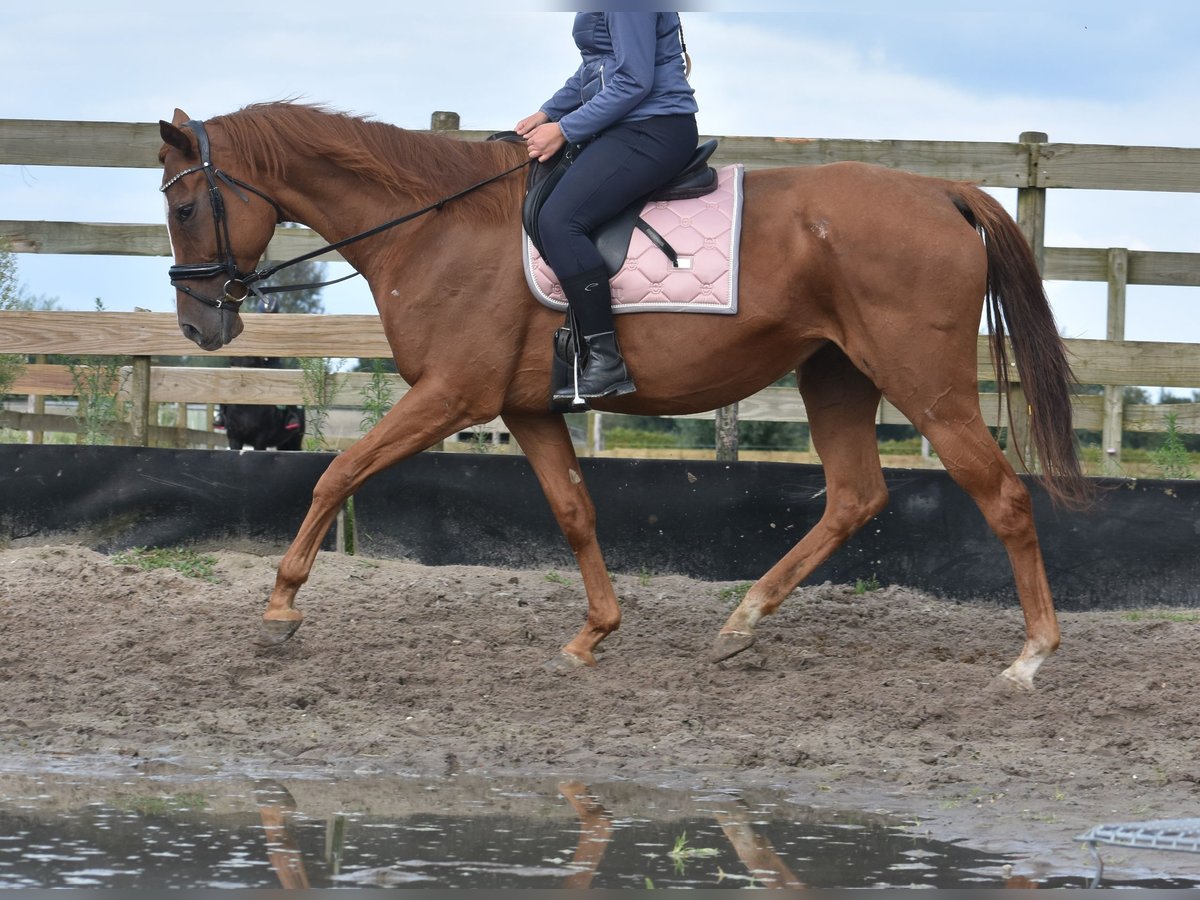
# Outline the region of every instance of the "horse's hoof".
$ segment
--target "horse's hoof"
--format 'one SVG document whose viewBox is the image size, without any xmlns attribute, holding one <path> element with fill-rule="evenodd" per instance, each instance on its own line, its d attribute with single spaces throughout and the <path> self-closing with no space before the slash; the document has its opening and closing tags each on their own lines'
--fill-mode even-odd
<svg viewBox="0 0 1200 900">
<path fill-rule="evenodd" d="M 1034 691 L 1034 686 L 1031 681 L 1023 681 L 1006 671 L 994 677 L 988 685 L 988 693 L 1011 696 L 1026 694 Z"/>
<path fill-rule="evenodd" d="M 756 641 L 756 637 L 753 633 L 733 632 L 722 632 L 718 636 L 709 652 L 709 662 L 716 663 L 732 657 L 750 648 Z"/>
<path fill-rule="evenodd" d="M 273 647 L 281 645 L 291 638 L 303 620 L 280 620 L 270 619 L 261 621 L 258 634 L 255 639 L 255 644 L 261 647 Z"/>
<path fill-rule="evenodd" d="M 543 669 L 552 674 L 564 675 L 577 670 L 588 667 L 594 667 L 596 663 L 593 656 L 589 661 L 569 653 L 563 652 L 556 657 L 548 661 L 543 665 Z"/>
</svg>

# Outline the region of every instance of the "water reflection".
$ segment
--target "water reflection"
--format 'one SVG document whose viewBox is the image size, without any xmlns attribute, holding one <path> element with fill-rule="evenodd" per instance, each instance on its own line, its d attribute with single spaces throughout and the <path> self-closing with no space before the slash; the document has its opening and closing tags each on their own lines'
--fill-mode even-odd
<svg viewBox="0 0 1200 900">
<path fill-rule="evenodd" d="M 915 836 L 901 823 L 877 816 L 820 812 L 774 792 L 656 790 L 633 784 L 458 776 L 435 780 L 381 776 L 335 780 L 313 777 L 238 779 L 140 775 L 126 780 L 0 773 L 0 888 L 61 887 L 314 888 L 327 887 L 613 888 L 676 887 L 839 888 L 881 886 L 1002 887 L 1004 858 Z"/>
</svg>

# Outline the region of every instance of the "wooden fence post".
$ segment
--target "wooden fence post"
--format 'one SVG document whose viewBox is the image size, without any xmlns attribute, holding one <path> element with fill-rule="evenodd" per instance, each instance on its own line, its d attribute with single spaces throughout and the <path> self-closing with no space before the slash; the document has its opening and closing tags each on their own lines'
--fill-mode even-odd
<svg viewBox="0 0 1200 900">
<path fill-rule="evenodd" d="M 1044 272 L 1045 242 L 1046 190 L 1040 186 L 1039 169 L 1041 145 L 1048 141 L 1047 133 L 1030 131 L 1021 133 L 1019 140 L 1028 149 L 1028 186 L 1017 189 L 1017 222 L 1031 247 L 1039 273 Z M 1029 410 L 1023 387 L 1014 381 L 1006 407 L 1009 413 L 1008 436 L 1004 453 L 1016 470 L 1034 472 L 1039 469 L 1030 438 Z"/>
<path fill-rule="evenodd" d="M 176 419 L 175 426 L 174 447 L 181 449 L 185 449 L 189 446 L 188 439 L 188 404 L 185 402 L 179 402 L 175 404 L 176 408 Z"/>
<path fill-rule="evenodd" d="M 1108 264 L 1108 298 L 1106 332 L 1106 339 L 1110 341 L 1123 341 L 1125 332 L 1126 292 L 1128 273 L 1128 250 L 1124 248 L 1109 248 L 1107 256 Z M 1107 475 L 1119 475 L 1123 429 L 1124 385 L 1105 385 L 1102 425 L 1102 446 L 1105 452 L 1104 470 Z"/>
<path fill-rule="evenodd" d="M 587 435 L 586 439 L 587 449 L 587 454 L 594 457 L 599 456 L 603 443 L 603 413 L 596 410 L 589 410 L 587 417 Z"/>
<path fill-rule="evenodd" d="M 41 415 L 45 413 L 45 396 L 40 394 L 32 397 L 32 408 L 30 411 L 36 415 Z M 44 431 L 37 430 L 30 432 L 30 443 L 36 445 L 40 445 L 44 443 Z M 47 364 L 47 355 L 43 354 L 37 354 L 34 359 L 35 363 L 40 364 Z"/>
<path fill-rule="evenodd" d="M 727 461 L 736 462 L 738 458 L 738 418 L 737 403 L 716 409 L 715 416 L 715 457 L 717 461 Z"/>
<path fill-rule="evenodd" d="M 431 115 L 431 131 L 456 131 L 460 130 L 460 117 L 458 113 L 450 111 L 434 111 Z"/>
<path fill-rule="evenodd" d="M 151 356 L 134 356 L 132 362 L 130 381 L 130 436 L 132 446 L 147 447 L 151 446 L 149 421 L 151 405 L 150 400 L 150 386 Z"/>
</svg>

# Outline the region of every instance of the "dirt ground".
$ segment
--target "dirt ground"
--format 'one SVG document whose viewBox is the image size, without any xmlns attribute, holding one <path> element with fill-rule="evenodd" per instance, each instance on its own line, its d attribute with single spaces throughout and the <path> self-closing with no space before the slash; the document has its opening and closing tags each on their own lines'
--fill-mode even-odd
<svg viewBox="0 0 1200 900">
<path fill-rule="evenodd" d="M 168 570 L 142 571 L 82 547 L 57 545 L 0 550 L 0 753 L 8 762 L 83 757 L 215 761 L 226 767 L 309 764 L 332 771 L 521 773 L 636 780 L 703 778 L 729 785 L 787 785 L 826 807 L 889 811 L 919 819 L 932 835 L 1023 856 L 1022 870 L 1031 876 L 1091 865 L 1075 837 L 1095 824 L 1195 817 L 1200 809 L 1200 623 L 1194 613 L 1141 611 L 1061 614 L 1065 645 L 1042 669 L 1032 695 L 998 690 L 991 679 L 1018 654 L 1023 634 L 1019 608 L 958 603 L 890 585 L 866 592 L 831 584 L 801 588 L 761 627 L 758 647 L 721 665 L 706 663 L 703 655 L 729 611 L 733 585 L 665 576 L 615 578 L 626 616 L 621 630 L 604 643 L 598 668 L 557 675 L 542 668 L 584 620 L 585 604 L 578 573 L 419 565 L 322 553 L 298 603 L 308 616 L 293 642 L 267 651 L 251 643 L 279 558 L 218 551 L 215 581 L 205 581 Z M 1200 878 L 1200 856 L 1156 853 L 1177 873 Z"/>
</svg>

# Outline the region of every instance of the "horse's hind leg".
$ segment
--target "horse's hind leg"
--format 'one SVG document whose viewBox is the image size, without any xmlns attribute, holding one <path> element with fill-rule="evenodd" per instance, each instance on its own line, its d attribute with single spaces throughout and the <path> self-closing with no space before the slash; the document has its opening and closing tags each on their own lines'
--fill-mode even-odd
<svg viewBox="0 0 1200 900">
<path fill-rule="evenodd" d="M 942 391 L 937 403 L 924 410 L 913 408 L 902 410 L 931 443 L 950 476 L 972 497 L 1008 554 L 1024 618 L 1026 638 L 1021 654 L 1001 675 L 1005 681 L 1025 690 L 1032 689 L 1035 672 L 1060 644 L 1060 633 L 1034 522 L 1030 495 L 983 423 L 974 383 L 969 388 L 952 394 Z"/>
<path fill-rule="evenodd" d="M 587 621 L 579 633 L 562 648 L 562 660 L 573 665 L 595 665 L 594 648 L 609 634 L 619 628 L 621 611 L 596 538 L 594 507 L 582 478 L 580 467 L 566 426 L 561 416 L 504 414 L 504 420 L 531 464 L 557 521 L 577 559 L 588 601 Z"/>
<path fill-rule="evenodd" d="M 724 625 L 710 653 L 714 661 L 727 658 L 753 645 L 758 621 L 775 610 L 792 591 L 848 539 L 886 506 L 887 494 L 876 443 L 875 416 L 880 396 L 879 390 L 847 360 L 841 350 L 831 344 L 806 362 L 797 373 L 808 416 L 813 447 L 818 451 L 826 474 L 826 504 L 822 517 L 800 542 L 750 588 L 743 600 Z"/>
</svg>

